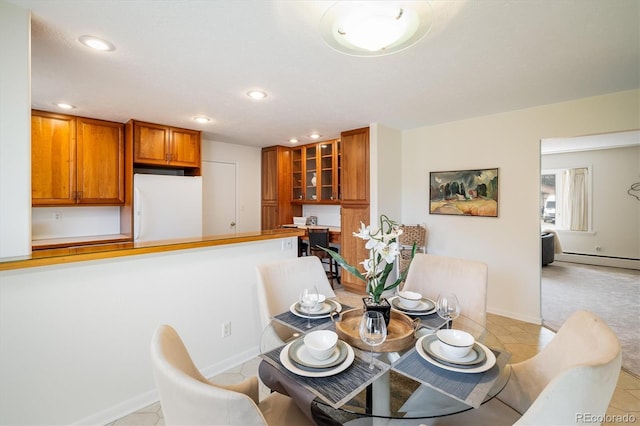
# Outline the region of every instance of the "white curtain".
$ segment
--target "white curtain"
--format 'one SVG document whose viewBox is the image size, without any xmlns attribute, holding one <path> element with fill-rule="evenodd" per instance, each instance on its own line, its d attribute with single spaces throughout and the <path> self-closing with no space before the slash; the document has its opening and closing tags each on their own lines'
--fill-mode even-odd
<svg viewBox="0 0 640 426">
<path fill-rule="evenodd" d="M 576 168 L 565 170 L 563 174 L 563 180 L 564 194 L 562 202 L 563 219 L 562 227 L 567 228 L 573 231 L 588 231 L 588 168 Z"/>
</svg>

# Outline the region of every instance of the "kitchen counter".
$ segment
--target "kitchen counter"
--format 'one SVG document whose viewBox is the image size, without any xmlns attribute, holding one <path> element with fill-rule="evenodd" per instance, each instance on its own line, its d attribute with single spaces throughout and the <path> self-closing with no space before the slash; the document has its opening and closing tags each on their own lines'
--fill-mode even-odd
<svg viewBox="0 0 640 426">
<path fill-rule="evenodd" d="M 43 266 L 100 259 L 104 259 L 188 249 L 284 238 L 305 236 L 305 230 L 294 228 L 282 228 L 284 229 L 251 232 L 211 236 L 207 236 L 199 238 L 168 240 L 149 242 L 129 242 L 88 245 L 80 245 L 72 247 L 46 249 L 33 251 L 31 255 L 7 258 L 0 258 L 0 271 Z"/>
</svg>

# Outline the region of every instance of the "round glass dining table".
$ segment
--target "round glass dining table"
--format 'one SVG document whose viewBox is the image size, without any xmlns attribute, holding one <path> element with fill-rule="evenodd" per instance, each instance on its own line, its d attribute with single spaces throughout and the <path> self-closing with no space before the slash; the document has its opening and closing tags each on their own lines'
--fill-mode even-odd
<svg viewBox="0 0 640 426">
<path fill-rule="evenodd" d="M 444 320 L 434 315 L 420 317 L 422 326 L 417 329 L 415 338 L 411 344 L 397 352 L 381 352 L 374 354 L 375 360 L 390 367 L 359 388 L 348 378 L 344 378 L 345 386 L 355 386 L 358 391 L 346 401 L 342 401 L 338 406 L 317 398 L 313 401 L 316 407 L 341 423 L 360 417 L 373 417 L 397 419 L 420 419 L 446 416 L 469 410 L 490 400 L 502 390 L 507 383 L 511 370 L 507 363 L 509 355 L 501 341 L 482 325 L 462 316 L 452 321 L 451 328 L 467 331 L 483 346 L 489 357 L 494 356 L 494 366 L 490 369 L 465 370 L 453 368 L 428 361 L 421 343 L 426 339 L 434 339 L 433 335 L 438 328 L 446 327 Z M 263 333 L 262 351 L 274 346 L 272 339 L 274 335 L 273 330 Z M 363 349 L 354 348 L 356 359 L 368 364 L 370 357 L 370 351 Z M 465 388 L 481 399 L 470 405 L 471 397 L 455 396 L 457 392 L 466 392 Z M 331 377 L 334 381 L 341 382 L 343 372 Z M 481 374 L 491 373 L 491 380 L 483 380 Z M 307 330 L 298 330 L 293 338 L 304 334 Z M 335 329 L 335 324 L 327 324 L 321 328 Z M 313 388 L 315 383 L 304 382 L 305 386 Z M 273 324 L 278 328 L 282 328 L 283 323 Z"/>
</svg>

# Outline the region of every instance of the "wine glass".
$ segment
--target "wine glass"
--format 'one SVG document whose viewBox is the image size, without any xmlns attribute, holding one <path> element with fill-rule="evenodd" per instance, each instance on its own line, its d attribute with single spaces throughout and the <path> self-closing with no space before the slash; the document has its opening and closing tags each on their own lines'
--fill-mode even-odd
<svg viewBox="0 0 640 426">
<path fill-rule="evenodd" d="M 460 304 L 456 295 L 452 293 L 443 293 L 438 296 L 436 304 L 437 313 L 441 318 L 446 320 L 446 328 L 451 328 L 451 321 L 457 318 L 460 314 Z"/>
<path fill-rule="evenodd" d="M 374 368 L 373 361 L 373 347 L 383 343 L 387 336 L 387 331 L 384 317 L 381 312 L 375 311 L 365 311 L 360 322 L 359 332 L 361 339 L 371 347 L 371 357 L 369 366 L 370 370 Z"/>
<path fill-rule="evenodd" d="M 313 309 L 317 306 L 319 299 L 318 292 L 316 287 L 311 287 L 309 288 L 305 288 L 300 292 L 299 299 L 299 304 L 302 309 L 306 310 L 307 316 L 307 323 L 306 328 L 311 328 L 312 326 L 310 322 L 310 314 Z"/>
</svg>

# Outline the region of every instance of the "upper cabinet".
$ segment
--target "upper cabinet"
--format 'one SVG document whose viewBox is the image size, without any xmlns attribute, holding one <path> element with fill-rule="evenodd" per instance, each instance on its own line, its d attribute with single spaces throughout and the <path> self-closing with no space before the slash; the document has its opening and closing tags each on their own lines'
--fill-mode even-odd
<svg viewBox="0 0 640 426">
<path fill-rule="evenodd" d="M 200 175 L 201 167 L 201 136 L 200 131 L 178 128 L 132 120 L 126 124 L 131 130 L 134 144 L 134 166 L 152 166 L 156 167 L 184 169 L 187 175 Z"/>
<path fill-rule="evenodd" d="M 369 127 L 347 131 L 341 133 L 341 180 L 342 204 L 368 205 L 370 198 L 369 194 L 370 190 L 369 179 Z"/>
<path fill-rule="evenodd" d="M 303 208 L 299 205 L 292 205 L 289 198 L 291 183 L 289 178 L 291 171 L 291 156 L 292 152 L 289 148 L 281 146 L 274 146 L 261 149 L 262 153 L 261 170 L 262 174 L 261 185 L 261 226 L 263 230 L 275 229 L 280 227 L 284 224 L 293 224 L 293 216 L 300 216 Z"/>
<path fill-rule="evenodd" d="M 118 123 L 33 110 L 32 115 L 32 206 L 89 205 L 123 205 L 125 201 L 125 144 L 122 124 Z"/>
<path fill-rule="evenodd" d="M 338 204 L 340 200 L 340 159 L 339 140 L 336 139 L 302 146 L 291 150 L 292 201 L 296 202 L 309 203 Z"/>
<path fill-rule="evenodd" d="M 341 166 L 340 139 L 332 140 L 320 144 L 320 156 L 321 178 L 320 184 L 321 190 L 320 196 L 322 200 L 340 201 L 341 197 L 341 182 L 340 184 Z"/>
</svg>

